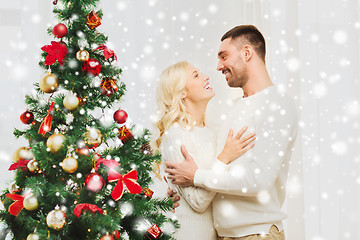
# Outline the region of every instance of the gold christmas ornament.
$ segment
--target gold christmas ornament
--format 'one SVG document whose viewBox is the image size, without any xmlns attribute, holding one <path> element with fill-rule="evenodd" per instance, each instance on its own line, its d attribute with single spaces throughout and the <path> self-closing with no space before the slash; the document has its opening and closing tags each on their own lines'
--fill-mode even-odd
<svg viewBox="0 0 360 240">
<path fill-rule="evenodd" d="M 66 215 L 63 211 L 56 209 L 48 213 L 46 220 L 48 227 L 53 228 L 51 229 L 59 230 L 59 229 L 63 228 L 66 223 Z"/>
<path fill-rule="evenodd" d="M 72 111 L 78 108 L 80 102 L 77 96 L 73 94 L 71 94 L 67 95 L 63 100 L 63 103 L 64 107 L 71 111 Z"/>
<path fill-rule="evenodd" d="M 33 211 L 37 209 L 38 207 L 38 201 L 35 195 L 32 194 L 24 198 L 23 205 L 25 209 L 29 211 Z"/>
<path fill-rule="evenodd" d="M 85 136 L 84 140 L 87 147 L 91 148 L 95 148 L 99 146 L 102 142 L 102 135 L 100 131 L 98 129 L 94 128 L 89 128 L 86 133 Z"/>
<path fill-rule="evenodd" d="M 32 234 L 29 234 L 26 240 L 40 240 L 40 239 L 39 235 L 35 233 L 30 233 Z"/>
<path fill-rule="evenodd" d="M 47 93 L 52 93 L 56 91 L 59 85 L 59 81 L 56 75 L 49 73 L 47 75 L 40 80 L 39 85 L 40 89 L 44 92 Z"/>
<path fill-rule="evenodd" d="M 89 53 L 85 50 L 79 50 L 76 54 L 76 58 L 80 61 L 85 61 L 89 60 Z"/>
<path fill-rule="evenodd" d="M 27 166 L 29 170 L 29 171 L 34 172 L 39 169 L 38 164 L 36 161 L 37 160 L 32 159 L 34 160 L 30 160 L 27 165 Z"/>
<path fill-rule="evenodd" d="M 65 158 L 62 162 L 62 168 L 64 171 L 68 173 L 72 173 L 76 171 L 78 167 L 78 163 L 77 159 L 76 159 L 72 157 L 69 157 Z"/>
<path fill-rule="evenodd" d="M 21 160 L 29 160 L 33 158 L 33 157 L 32 153 L 30 149 L 26 147 L 21 147 L 15 151 L 13 155 L 13 159 L 15 163 Z"/>
<path fill-rule="evenodd" d="M 51 153 L 55 153 L 59 151 L 62 147 L 65 139 L 65 136 L 61 134 L 55 133 L 49 137 L 46 144 L 47 144 L 47 146 L 50 150 Z"/>
</svg>

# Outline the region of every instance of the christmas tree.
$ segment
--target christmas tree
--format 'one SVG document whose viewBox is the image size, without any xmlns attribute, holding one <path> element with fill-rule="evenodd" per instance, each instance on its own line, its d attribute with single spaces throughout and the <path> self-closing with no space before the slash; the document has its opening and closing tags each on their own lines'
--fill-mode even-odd
<svg viewBox="0 0 360 240">
<path fill-rule="evenodd" d="M 54 11 L 60 22 L 47 30 L 54 37 L 54 41 L 42 47 L 42 59 L 39 64 L 44 70 L 44 75 L 36 86 L 37 93 L 32 96 L 26 96 L 25 102 L 29 108 L 19 117 L 26 126 L 23 130 L 15 129 L 14 136 L 27 138 L 30 145 L 19 148 L 14 154 L 14 162 L 8 170 L 15 171 L 14 183 L 0 196 L 5 209 L 0 212 L 0 217 L 6 224 L 14 239 L 82 239 L 172 239 L 171 233 L 179 224 L 165 216 L 166 211 L 170 211 L 173 203 L 171 199 L 152 198 L 153 193 L 148 187 L 152 183 L 151 174 L 153 166 L 160 161 L 160 154 L 153 154 L 149 143 L 151 133 L 146 129 L 137 134 L 133 132 L 135 125 L 127 125 L 127 113 L 119 108 L 114 114 L 114 122 L 109 125 L 102 124 L 101 119 L 94 117 L 94 113 L 111 107 L 122 98 L 125 92 L 125 85 L 120 80 L 121 69 L 116 64 L 117 57 L 114 52 L 106 46 L 107 37 L 96 29 L 101 23 L 102 11 L 95 9 L 100 0 L 54 0 Z M 102 144 L 106 144 L 105 148 L 98 148 Z M 119 138 L 119 145 L 113 140 Z"/>
</svg>

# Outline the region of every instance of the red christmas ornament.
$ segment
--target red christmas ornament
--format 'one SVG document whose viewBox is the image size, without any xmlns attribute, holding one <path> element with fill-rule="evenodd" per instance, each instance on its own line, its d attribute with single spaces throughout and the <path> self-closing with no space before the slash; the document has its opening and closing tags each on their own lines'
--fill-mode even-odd
<svg viewBox="0 0 360 240">
<path fill-rule="evenodd" d="M 105 167 L 106 166 L 110 169 L 114 169 L 114 170 L 118 169 L 120 165 L 116 160 L 110 159 L 104 159 L 100 157 L 96 160 L 95 170 L 97 171 L 101 165 L 102 163 Z"/>
<path fill-rule="evenodd" d="M 19 160 L 18 162 L 14 163 L 10 166 L 8 170 L 10 171 L 19 169 L 20 167 L 22 170 L 27 169 L 27 164 L 31 161 L 29 160 Z"/>
<path fill-rule="evenodd" d="M 87 189 L 94 192 L 99 192 L 97 191 L 101 190 L 105 183 L 104 179 L 98 174 L 96 173 L 92 173 L 87 176 L 85 180 L 85 185 Z"/>
<path fill-rule="evenodd" d="M 51 45 L 46 45 L 41 48 L 41 50 L 42 50 L 48 53 L 48 54 L 45 59 L 45 65 L 50 65 L 54 64 L 57 59 L 60 65 L 63 65 L 63 60 L 67 54 L 68 52 L 66 45 L 52 40 Z"/>
<path fill-rule="evenodd" d="M 84 203 L 82 204 L 77 204 L 75 208 L 74 209 L 74 215 L 79 218 L 83 210 L 85 211 L 89 211 L 93 213 L 100 212 L 98 213 L 103 214 L 103 210 L 98 207 L 97 206 L 93 204 Z"/>
<path fill-rule="evenodd" d="M 147 231 L 144 236 L 146 237 L 146 239 L 154 240 L 159 238 L 161 236 L 162 232 L 160 228 L 155 224 L 151 226 Z"/>
<path fill-rule="evenodd" d="M 135 169 L 131 170 L 128 174 L 122 175 L 114 170 L 115 169 L 111 169 L 109 170 L 108 181 L 111 182 L 117 182 L 111 194 L 112 198 L 116 201 L 118 201 L 123 196 L 124 190 L 124 185 L 125 185 L 128 192 L 132 194 L 136 194 L 141 193 L 142 189 L 138 182 L 137 184 L 138 175 L 136 170 Z"/>
<path fill-rule="evenodd" d="M 81 67 L 84 72 L 86 73 L 90 73 L 94 75 L 94 76 L 98 76 L 101 71 L 101 65 L 99 61 L 96 59 L 92 58 L 87 61 L 85 61 L 83 62 Z"/>
<path fill-rule="evenodd" d="M 13 202 L 9 207 L 8 211 L 9 211 L 11 215 L 16 216 L 18 215 L 23 208 L 23 202 L 25 197 L 17 194 L 6 194 L 6 197 L 11 198 L 9 199 L 14 200 L 14 204 Z"/>
<path fill-rule="evenodd" d="M 102 240 L 114 240 L 113 236 L 108 234 L 104 235 L 99 239 Z"/>
<path fill-rule="evenodd" d="M 147 198 L 151 199 L 153 195 L 154 192 L 148 188 L 144 188 L 142 192 Z"/>
<path fill-rule="evenodd" d="M 64 24 L 60 23 L 56 25 L 55 25 L 52 31 L 55 37 L 59 38 L 63 38 L 67 34 L 68 30 L 66 26 Z"/>
<path fill-rule="evenodd" d="M 127 113 L 123 110 L 118 110 L 114 113 L 113 117 L 115 122 L 120 123 L 118 124 L 122 124 L 126 122 L 128 117 Z"/>
<path fill-rule="evenodd" d="M 114 59 L 117 60 L 117 57 L 113 50 L 109 49 L 108 47 L 103 44 L 101 44 L 98 48 L 94 49 L 94 51 L 98 50 L 102 50 L 105 58 L 105 60 L 107 60 L 111 57 L 112 57 L 116 58 Z"/>
<path fill-rule="evenodd" d="M 129 141 L 133 139 L 133 136 L 130 131 L 126 126 L 121 126 L 123 127 L 119 128 L 119 133 L 118 137 L 124 144 Z"/>
<path fill-rule="evenodd" d="M 120 232 L 117 230 L 113 232 L 113 236 L 115 239 L 119 239 L 120 237 Z"/>
<path fill-rule="evenodd" d="M 101 20 L 97 13 L 94 11 L 90 12 L 87 16 L 87 21 L 86 23 L 91 30 L 92 30 L 99 26 L 100 24 L 101 26 Z"/>
<path fill-rule="evenodd" d="M 44 119 L 39 128 L 39 129 L 38 133 L 43 135 L 44 137 L 47 132 L 51 131 L 53 117 L 51 113 L 53 109 L 55 103 L 53 102 L 52 102 L 48 111 L 48 113 L 46 117 Z"/>
<path fill-rule="evenodd" d="M 22 123 L 27 124 L 31 124 L 33 122 L 34 118 L 34 117 L 33 113 L 27 110 L 25 112 L 20 115 L 20 119 Z"/>
</svg>

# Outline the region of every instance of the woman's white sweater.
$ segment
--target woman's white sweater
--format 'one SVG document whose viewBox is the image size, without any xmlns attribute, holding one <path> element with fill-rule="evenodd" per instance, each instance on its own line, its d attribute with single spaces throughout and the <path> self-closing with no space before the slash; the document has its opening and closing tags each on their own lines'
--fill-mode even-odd
<svg viewBox="0 0 360 240">
<path fill-rule="evenodd" d="M 211 205 L 212 201 L 216 194 L 215 192 L 211 192 L 199 187 L 181 187 L 171 184 L 171 181 L 168 181 L 171 187 L 177 190 L 180 195 L 179 207 L 175 211 L 175 215 L 180 223 L 181 227 L 175 234 L 175 238 L 179 240 L 215 240 L 217 235 L 213 225 L 212 209 Z M 160 149 L 162 156 L 162 162 L 168 161 L 175 162 L 183 161 L 184 159 L 179 147 L 183 144 L 187 149 L 190 155 L 196 159 L 196 162 L 199 168 L 204 169 L 208 169 L 212 166 L 214 159 L 216 147 L 215 145 L 216 141 L 214 134 L 209 128 L 205 127 L 201 128 L 197 127 L 193 127 L 192 129 L 185 129 L 175 124 L 169 128 L 164 137 L 161 144 Z"/>
</svg>

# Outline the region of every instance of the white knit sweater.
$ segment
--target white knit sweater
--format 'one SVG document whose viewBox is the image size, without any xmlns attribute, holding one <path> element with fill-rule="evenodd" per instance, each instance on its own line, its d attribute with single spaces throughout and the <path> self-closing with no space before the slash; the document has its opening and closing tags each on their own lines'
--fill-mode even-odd
<svg viewBox="0 0 360 240">
<path fill-rule="evenodd" d="M 208 191 L 202 188 L 191 186 L 193 187 L 181 187 L 171 184 L 171 181 L 168 181 L 171 187 L 177 190 L 180 195 L 179 207 L 175 209 L 175 214 L 181 226 L 181 228 L 175 233 L 175 238 L 179 240 L 216 240 L 216 232 L 213 225 L 213 221 L 211 203 L 216 193 Z M 185 160 L 180 150 L 180 146 L 184 144 L 188 151 L 194 158 L 199 168 L 206 169 L 210 169 L 214 161 L 214 157 L 216 148 L 215 143 L 216 141 L 214 133 L 207 127 L 202 128 L 194 127 L 190 130 L 187 130 L 177 125 L 173 125 L 168 130 L 162 141 L 160 148 L 162 156 L 162 162 L 169 161 L 176 162 Z"/>
<path fill-rule="evenodd" d="M 235 100 L 231 111 L 224 122 L 219 123 L 220 127 L 217 136 L 217 155 L 222 150 L 230 127 L 237 133 L 246 124 L 249 128 L 245 134 L 255 131 L 257 138 L 254 148 L 249 151 L 239 158 L 227 165 L 216 160 L 211 170 L 198 169 L 194 178 L 194 186 L 203 187 L 209 190 L 218 192 L 213 201 L 214 225 L 219 236 L 232 237 L 239 237 L 252 234 L 267 233 L 273 223 L 282 231 L 282 221 L 287 215 L 281 211 L 285 196 L 286 181 L 288 173 L 288 166 L 291 156 L 297 132 L 298 121 L 296 107 L 292 99 L 279 93 L 274 85 L 248 97 Z"/>
</svg>

